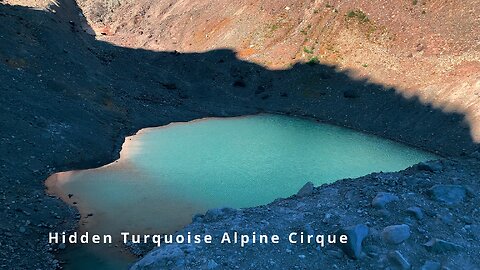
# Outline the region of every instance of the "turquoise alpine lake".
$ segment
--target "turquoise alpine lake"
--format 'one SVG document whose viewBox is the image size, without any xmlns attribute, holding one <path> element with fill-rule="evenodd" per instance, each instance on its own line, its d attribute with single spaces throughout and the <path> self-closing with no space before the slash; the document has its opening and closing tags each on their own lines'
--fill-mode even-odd
<svg viewBox="0 0 480 270">
<path fill-rule="evenodd" d="M 183 123 L 173 123 L 163 127 L 143 129 L 133 136 L 126 138 L 118 161 L 102 167 L 88 170 L 59 173 L 52 176 L 46 182 L 49 193 L 56 195 L 78 208 L 82 216 L 79 231 L 117 236 L 122 232 L 149 234 L 173 233 L 190 222 L 193 215 L 204 212 L 210 208 L 227 207 L 240 208 L 266 204 L 280 197 L 293 196 L 308 180 L 318 185 L 345 178 L 354 178 L 374 172 L 387 172 L 401 170 L 419 162 L 438 158 L 435 155 L 388 140 L 348 129 L 298 118 L 273 115 L 257 115 L 231 118 L 208 118 Z M 101 265 L 102 269 L 112 269 L 127 268 L 134 258 L 121 254 L 120 248 L 113 248 L 118 242 L 109 247 L 69 245 L 61 257 L 67 262 L 64 269 L 84 269 Z"/>
</svg>

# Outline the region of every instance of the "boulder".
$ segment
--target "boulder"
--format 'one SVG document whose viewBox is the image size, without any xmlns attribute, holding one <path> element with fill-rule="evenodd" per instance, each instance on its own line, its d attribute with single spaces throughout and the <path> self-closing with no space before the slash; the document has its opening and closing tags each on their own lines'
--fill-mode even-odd
<svg viewBox="0 0 480 270">
<path fill-rule="evenodd" d="M 416 165 L 416 168 L 419 170 L 431 172 L 439 172 L 443 170 L 443 163 L 440 161 L 431 161 L 427 162 L 422 162 Z"/>
<path fill-rule="evenodd" d="M 380 191 L 372 201 L 372 206 L 378 209 L 384 209 L 387 204 L 392 202 L 394 201 L 398 201 L 399 199 L 399 197 L 391 193 L 381 192 Z"/>
<path fill-rule="evenodd" d="M 409 226 L 405 224 L 400 224 L 402 225 L 394 225 L 386 227 L 382 232 L 382 236 L 385 243 L 392 244 L 399 244 L 403 242 L 410 237 L 410 228 Z"/>
<path fill-rule="evenodd" d="M 418 220 L 422 220 L 424 216 L 422 209 L 419 207 L 413 206 L 415 207 L 411 207 L 407 208 L 406 212 L 414 217 Z"/>
<path fill-rule="evenodd" d="M 366 225 L 362 224 L 346 227 L 339 230 L 335 234 L 338 236 L 343 235 L 347 235 L 348 239 L 347 244 L 338 244 L 339 246 L 346 255 L 353 259 L 359 259 L 362 254 L 362 243 L 364 239 L 368 235 L 369 229 Z"/>
<path fill-rule="evenodd" d="M 312 182 L 308 182 L 297 192 L 297 196 L 301 197 L 309 195 L 313 193 L 314 187 L 314 186 Z"/>
<path fill-rule="evenodd" d="M 437 253 L 443 253 L 451 251 L 457 251 L 463 248 L 461 246 L 451 242 L 435 238 L 431 239 L 431 240 L 424 244 L 425 248 L 430 252 Z"/>
<path fill-rule="evenodd" d="M 443 185 L 439 184 L 432 187 L 428 192 L 432 199 L 441 202 L 451 205 L 453 204 L 457 204 L 461 202 L 466 198 L 467 192 L 466 188 L 460 185 Z"/>
</svg>

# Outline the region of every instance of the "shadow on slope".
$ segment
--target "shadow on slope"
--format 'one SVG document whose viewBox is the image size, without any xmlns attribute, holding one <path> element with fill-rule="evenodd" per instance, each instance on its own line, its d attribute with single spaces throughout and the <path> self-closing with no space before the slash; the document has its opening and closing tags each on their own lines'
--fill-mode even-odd
<svg viewBox="0 0 480 270">
<path fill-rule="evenodd" d="M 87 131 L 98 132 L 91 123 L 112 117 L 121 122 L 128 121 L 127 127 L 132 131 L 142 126 L 158 125 L 164 122 L 175 121 L 215 115 L 223 116 L 265 112 L 310 116 L 320 120 L 368 132 L 448 155 L 457 155 L 470 152 L 476 147 L 471 138 L 468 125 L 464 123 L 464 116 L 456 113 L 446 113 L 427 104 L 422 104 L 417 98 L 405 99 L 394 89 L 350 78 L 346 72 L 338 71 L 334 66 L 298 64 L 287 70 L 273 71 L 254 64 L 238 60 L 232 50 L 218 50 L 202 53 L 155 52 L 139 49 L 128 49 L 97 41 L 84 32 L 85 22 L 74 2 L 67 0 L 60 3 L 53 13 L 12 6 L 1 6 L 3 41 L 0 54 L 2 65 L 3 89 L 10 88 L 7 95 L 2 95 L 2 104 L 31 103 L 28 109 L 12 112 L 10 107 L 4 108 L 11 116 L 2 119 L 27 118 L 32 115 L 43 116 L 45 108 L 56 112 L 54 116 L 44 116 L 45 126 L 61 123 Z M 109 123 L 113 130 L 126 125 Z M 32 126 L 26 125 L 26 130 L 32 130 Z"/>
<path fill-rule="evenodd" d="M 338 71 L 335 67 L 318 64 L 298 64 L 287 70 L 273 71 L 258 65 L 238 60 L 232 50 L 218 50 L 202 53 L 157 52 L 124 48 L 98 41 L 84 32 L 83 19 L 77 16 L 80 11 L 72 0 L 64 0 L 50 12 L 0 4 L 0 129 L 2 133 L 0 179 L 2 183 L 0 189 L 6 201 L 21 201 L 30 212 L 29 220 L 34 224 L 49 224 L 54 228 L 65 227 L 74 217 L 62 203 L 46 197 L 43 193 L 43 180 L 53 172 L 95 167 L 108 163 L 117 158 L 123 138 L 141 128 L 211 116 L 234 116 L 266 112 L 311 117 L 321 121 L 349 127 L 413 145 L 448 156 L 457 156 L 472 153 L 477 147 L 462 114 L 445 112 L 422 103 L 416 98 L 406 99 L 390 88 L 349 77 L 346 72 Z M 16 249 L 8 248 L 25 242 L 25 235 L 17 230 L 1 245 L 2 254 L 17 265 L 40 268 L 49 255 L 41 243 L 51 229 L 46 225 L 37 228 L 27 236 L 40 243 L 33 247 L 23 243 Z M 2 226 L 8 228 L 17 228 L 20 217 L 15 211 L 6 211 Z M 53 208 L 58 217 L 70 217 L 65 219 L 50 218 Z M 43 198 L 41 203 L 50 207 L 36 207 L 39 203 L 36 198 Z"/>
</svg>

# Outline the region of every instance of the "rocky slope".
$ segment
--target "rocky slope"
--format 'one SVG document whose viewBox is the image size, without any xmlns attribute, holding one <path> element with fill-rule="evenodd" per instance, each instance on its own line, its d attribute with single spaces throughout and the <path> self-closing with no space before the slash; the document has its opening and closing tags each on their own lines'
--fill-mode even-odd
<svg viewBox="0 0 480 270">
<path fill-rule="evenodd" d="M 303 188 L 299 194 L 286 199 L 280 199 L 268 205 L 245 209 L 213 209 L 194 218 L 193 223 L 178 233 L 187 236 L 187 232 L 203 235 L 210 234 L 214 240 L 212 244 L 173 244 L 164 246 L 151 252 L 134 265 L 131 269 L 415 269 L 480 269 L 480 259 L 475 254 L 480 254 L 480 212 L 477 207 L 480 201 L 477 195 L 480 190 L 478 179 L 480 168 L 477 161 L 458 162 L 450 160 L 425 163 L 397 173 L 372 174 L 358 179 L 348 179 L 316 188 Z M 233 238 L 234 232 L 251 237 L 243 248 L 239 243 L 218 244 L 226 231 Z M 328 244 L 328 234 L 346 235 L 350 238 L 347 245 L 332 244 Z M 280 235 L 279 244 L 259 244 L 259 234 Z M 324 242 L 299 243 L 301 233 L 305 235 L 325 235 Z M 293 239 L 296 243 L 289 242 L 288 237 L 292 232 L 298 233 Z M 257 235 L 256 242 L 252 241 L 254 231 Z"/>
<path fill-rule="evenodd" d="M 0 123 L 1 140 L 0 147 L 0 201 L 2 217 L 0 221 L 0 268 L 19 269 L 52 269 L 58 265 L 52 254 L 59 247 L 47 245 L 46 240 L 49 231 L 59 231 L 73 228 L 77 219 L 76 212 L 58 200 L 45 195 L 43 181 L 53 172 L 100 166 L 116 159 L 124 137 L 141 128 L 211 116 L 232 116 L 265 112 L 304 116 L 326 122 L 349 127 L 413 145 L 453 158 L 458 169 L 457 184 L 466 185 L 471 183 L 470 167 L 476 167 L 458 157 L 470 155 L 479 148 L 471 138 L 472 123 L 463 121 L 465 115 L 461 111 L 449 113 L 431 106 L 416 98 L 407 99 L 397 94 L 401 90 L 357 78 L 335 66 L 314 63 L 294 65 L 288 70 L 272 70 L 260 65 L 242 60 L 231 50 L 216 50 L 199 53 L 160 52 L 151 50 L 120 47 L 94 38 L 91 30 L 74 1 L 36 2 L 36 8 L 8 5 L 17 3 L 13 0 L 0 2 Z M 453 215 L 472 217 L 472 225 L 480 223 L 468 208 L 457 207 Z M 430 181 L 443 181 L 443 172 L 435 172 Z M 461 231 L 464 223 L 454 222 L 450 230 Z M 367 176 L 364 184 L 373 187 L 377 181 Z M 458 253 L 476 263 L 474 256 L 464 252 Z M 403 190 L 397 190 L 396 196 L 404 197 Z M 432 232 L 428 237 L 446 237 Z M 467 240 L 461 239 L 460 245 L 465 246 Z M 346 264 L 356 263 L 346 260 L 341 260 Z"/>
<path fill-rule="evenodd" d="M 199 52 L 221 48 L 233 48 L 240 58 L 272 68 L 286 68 L 297 62 L 318 61 L 348 71 L 352 76 L 395 87 L 406 98 L 415 96 L 424 102 L 446 111 L 454 111 L 464 113 L 472 128 L 472 135 L 476 141 L 480 141 L 480 23 L 478 1 L 472 0 L 466 1 L 422 0 L 389 1 L 329 0 L 302 1 L 286 0 L 278 1 L 264 0 L 260 1 L 246 0 L 233 1 L 175 0 L 154 1 L 150 0 L 131 1 L 127 0 L 104 1 L 100 0 L 81 0 L 79 3 L 100 39 L 122 46 L 162 51 Z"/>
</svg>

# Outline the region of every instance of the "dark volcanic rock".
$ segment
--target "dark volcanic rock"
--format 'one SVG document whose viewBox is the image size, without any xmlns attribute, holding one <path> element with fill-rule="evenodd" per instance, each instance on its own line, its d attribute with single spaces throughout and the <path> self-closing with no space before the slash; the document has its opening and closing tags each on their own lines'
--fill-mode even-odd
<svg viewBox="0 0 480 270">
<path fill-rule="evenodd" d="M 416 219 L 421 220 L 423 219 L 424 215 L 422 209 L 420 207 L 416 207 L 410 207 L 405 211 L 409 214 L 415 217 Z"/>
<path fill-rule="evenodd" d="M 389 244 L 399 244 L 401 243 L 410 237 L 410 228 L 409 226 L 405 224 L 400 224 L 402 225 L 394 225 L 386 227 L 382 232 L 382 236 L 385 242 Z"/>
<path fill-rule="evenodd" d="M 411 265 L 405 257 L 398 251 L 393 251 L 388 254 L 388 258 L 395 268 L 398 268 L 404 270 L 411 269 Z"/>
<path fill-rule="evenodd" d="M 434 200 L 446 203 L 447 204 L 457 204 L 463 201 L 465 198 L 467 194 L 466 188 L 462 186 L 458 185 L 434 185 L 429 191 L 429 193 Z"/>
<path fill-rule="evenodd" d="M 372 206 L 378 209 L 382 209 L 385 208 L 386 205 L 391 202 L 397 201 L 399 200 L 398 196 L 395 195 L 391 193 L 381 192 L 380 191 L 372 201 Z"/>
<path fill-rule="evenodd" d="M 343 250 L 346 255 L 353 259 L 360 259 L 362 252 L 362 243 L 365 237 L 367 237 L 369 230 L 367 226 L 363 224 L 347 227 L 337 231 L 336 235 L 347 235 L 348 239 L 347 244 L 339 244 L 340 248 Z"/>
<path fill-rule="evenodd" d="M 435 238 L 432 239 L 424 244 L 425 248 L 429 251 L 435 253 L 443 253 L 451 251 L 458 251 L 462 249 L 462 246 L 456 244 L 451 242 Z"/>
<path fill-rule="evenodd" d="M 308 182 L 297 192 L 297 196 L 302 197 L 308 195 L 309 195 L 313 192 L 314 188 L 314 186 L 312 182 Z"/>
</svg>

